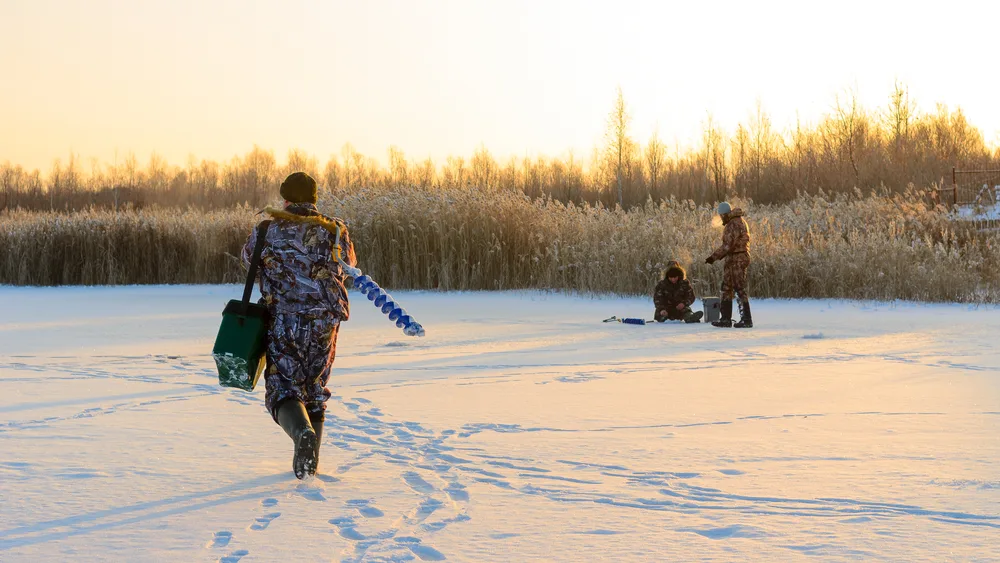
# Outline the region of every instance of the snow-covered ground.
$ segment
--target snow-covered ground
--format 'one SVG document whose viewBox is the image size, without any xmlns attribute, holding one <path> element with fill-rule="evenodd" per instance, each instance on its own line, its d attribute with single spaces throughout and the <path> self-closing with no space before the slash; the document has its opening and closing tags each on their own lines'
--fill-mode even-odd
<svg viewBox="0 0 1000 563">
<path fill-rule="evenodd" d="M 353 319 L 342 327 L 318 477 L 300 484 L 290 471 L 291 442 L 262 408 L 262 387 L 252 394 L 220 387 L 209 353 L 224 303 L 239 293 L 237 286 L 64 289 L 0 288 L 0 561 L 598 561 L 787 560 L 1000 561 L 1000 315 L 994 307 L 807 301 L 755 301 L 756 329 L 743 331 L 682 324 L 640 326 L 600 322 L 608 316 L 650 316 L 648 300 L 580 297 L 539 293 L 395 293 L 429 332 L 424 339 L 407 338 L 365 301 L 354 298 Z"/>
</svg>

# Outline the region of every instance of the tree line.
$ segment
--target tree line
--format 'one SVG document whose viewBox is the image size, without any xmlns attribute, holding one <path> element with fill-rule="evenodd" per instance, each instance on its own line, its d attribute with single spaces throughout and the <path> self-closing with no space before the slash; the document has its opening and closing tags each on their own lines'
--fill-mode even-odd
<svg viewBox="0 0 1000 563">
<path fill-rule="evenodd" d="M 443 162 L 410 159 L 397 147 L 390 147 L 386 164 L 347 145 L 324 163 L 301 149 L 292 149 L 281 164 L 272 151 L 259 147 L 225 162 L 191 159 L 183 166 L 171 165 L 155 154 L 142 166 L 133 154 L 116 163 L 86 162 L 72 154 L 66 161 L 56 160 L 46 173 L 7 162 L 0 164 L 0 209 L 75 211 L 88 208 L 111 209 L 156 206 L 223 210 L 238 205 L 260 207 L 275 200 L 278 183 L 291 171 L 303 169 L 318 179 L 325 189 L 337 194 L 372 188 L 417 189 L 464 188 L 472 190 L 520 192 L 532 198 L 546 198 L 569 204 L 620 205 L 626 209 L 673 198 L 705 204 L 736 196 L 764 204 L 790 202 L 799 194 L 848 193 L 856 188 L 901 194 L 908 186 L 929 187 L 950 182 L 950 168 L 1000 169 L 1000 148 L 988 145 L 981 131 L 969 123 L 962 111 L 938 104 L 932 112 L 919 111 L 904 86 L 897 85 L 884 108 L 866 109 L 853 93 L 837 98 L 831 110 L 814 125 L 797 124 L 789 130 L 779 131 L 759 103 L 747 121 L 728 133 L 708 117 L 697 147 L 671 150 L 655 133 L 643 143 L 633 137 L 628 107 L 620 88 L 608 119 L 606 137 L 587 156 L 496 158 L 482 145 L 470 157 L 450 156 Z"/>
</svg>

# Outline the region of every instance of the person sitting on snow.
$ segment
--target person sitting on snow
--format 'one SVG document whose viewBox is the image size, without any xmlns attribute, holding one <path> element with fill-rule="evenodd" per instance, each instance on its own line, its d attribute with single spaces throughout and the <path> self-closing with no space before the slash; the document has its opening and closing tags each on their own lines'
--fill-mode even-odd
<svg viewBox="0 0 1000 563">
<path fill-rule="evenodd" d="M 695 301 L 694 291 L 683 267 L 676 261 L 669 261 L 663 279 L 657 284 L 653 296 L 655 309 L 654 320 L 661 322 L 668 320 L 683 320 L 688 323 L 699 323 L 704 312 L 693 312 L 691 306 Z"/>
</svg>

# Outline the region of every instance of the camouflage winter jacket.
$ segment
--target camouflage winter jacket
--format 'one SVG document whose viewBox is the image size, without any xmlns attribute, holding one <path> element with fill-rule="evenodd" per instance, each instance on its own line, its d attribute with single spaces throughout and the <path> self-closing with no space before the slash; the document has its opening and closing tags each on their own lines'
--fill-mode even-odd
<svg viewBox="0 0 1000 563">
<path fill-rule="evenodd" d="M 356 265 L 355 252 L 346 228 L 341 221 L 320 214 L 315 204 L 291 204 L 284 210 L 269 208 L 265 210 L 273 219 L 267 231 L 266 242 L 262 252 L 259 274 L 261 292 L 265 303 L 272 313 L 289 313 L 321 318 L 327 317 L 332 313 L 338 320 L 347 320 L 349 316 L 349 305 L 344 273 L 336 258 L 339 251 L 347 265 Z M 248 266 L 257 238 L 257 230 L 254 229 L 242 250 L 241 256 L 244 267 Z M 340 230 L 340 248 L 335 243 L 338 226 Z"/>
<path fill-rule="evenodd" d="M 748 226 L 743 217 L 743 210 L 738 208 L 733 210 L 723 218 L 724 228 L 722 245 L 712 253 L 711 258 L 714 260 L 718 260 L 740 253 L 749 253 L 749 247 L 750 239 Z"/>
<path fill-rule="evenodd" d="M 678 303 L 682 303 L 686 306 L 692 305 L 695 301 L 695 294 L 691 283 L 686 277 L 686 271 L 677 261 L 669 261 L 663 279 L 656 284 L 653 297 L 656 314 L 663 310 L 674 311 Z M 669 277 L 676 277 L 680 279 L 675 283 L 670 283 Z"/>
</svg>

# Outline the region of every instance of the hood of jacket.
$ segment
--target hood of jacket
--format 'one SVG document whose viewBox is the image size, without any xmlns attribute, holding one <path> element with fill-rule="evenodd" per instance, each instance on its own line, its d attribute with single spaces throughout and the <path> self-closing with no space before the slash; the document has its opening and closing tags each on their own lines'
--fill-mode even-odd
<svg viewBox="0 0 1000 563">
<path fill-rule="evenodd" d="M 744 211 L 740 208 L 734 208 L 731 212 L 722 217 L 724 224 L 728 223 L 731 219 L 744 216 Z"/>
<path fill-rule="evenodd" d="M 665 280 L 671 277 L 677 277 L 681 279 L 686 279 L 686 272 L 685 270 L 678 261 L 670 261 L 666 264 L 666 268 L 664 272 L 663 279 Z"/>
</svg>

